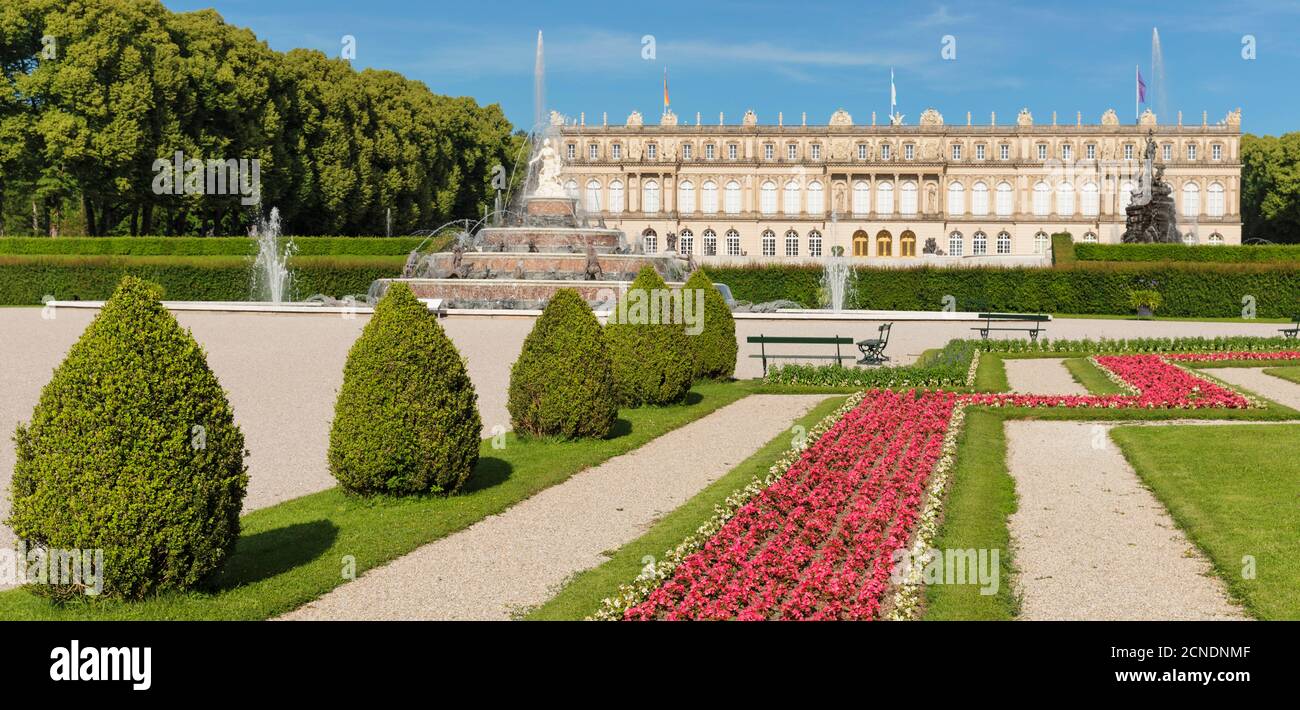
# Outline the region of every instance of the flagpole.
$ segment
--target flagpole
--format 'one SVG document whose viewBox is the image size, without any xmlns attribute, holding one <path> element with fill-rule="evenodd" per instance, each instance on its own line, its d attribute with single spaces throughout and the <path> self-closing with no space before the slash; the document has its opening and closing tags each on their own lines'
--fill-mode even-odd
<svg viewBox="0 0 1300 710">
<path fill-rule="evenodd" d="M 1135 123 L 1140 120 L 1140 66 L 1135 64 Z"/>
</svg>

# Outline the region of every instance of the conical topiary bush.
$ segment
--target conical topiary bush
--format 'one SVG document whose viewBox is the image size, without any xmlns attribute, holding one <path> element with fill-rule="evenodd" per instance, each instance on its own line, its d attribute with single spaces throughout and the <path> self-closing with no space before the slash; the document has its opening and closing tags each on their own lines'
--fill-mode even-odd
<svg viewBox="0 0 1300 710">
<path fill-rule="evenodd" d="M 17 460 L 12 482 L 11 528 L 29 546 L 61 551 L 103 551 L 103 596 L 135 600 L 154 593 L 191 589 L 219 568 L 234 547 L 240 531 L 239 516 L 247 485 L 244 440 L 221 386 L 207 364 L 203 350 L 158 301 L 160 288 L 130 276 L 124 279 L 45 385 L 29 425 L 17 427 Z M 34 584 L 33 591 L 63 599 L 84 591 L 85 584 Z"/>
<path fill-rule="evenodd" d="M 700 332 L 693 335 L 688 334 L 687 340 L 692 352 L 695 379 L 727 379 L 734 374 L 738 349 L 735 331 L 735 322 L 730 309 L 722 295 L 713 284 L 707 273 L 701 269 L 694 272 L 682 287 L 688 298 L 694 298 L 693 293 L 696 289 L 703 291 L 703 320 Z"/>
<path fill-rule="evenodd" d="M 477 464 L 482 425 L 476 404 L 477 397 L 462 357 L 437 321 L 437 317 L 403 284 L 393 284 L 376 307 L 373 316 L 349 352 L 336 405 L 328 455 L 331 472 L 345 490 L 363 494 L 453 493 L 463 484 Z"/>
<path fill-rule="evenodd" d="M 611 360 L 600 323 L 580 295 L 572 289 L 561 289 L 553 296 L 524 342 L 520 356 L 512 368 L 508 402 L 512 425 L 517 432 L 534 436 L 555 436 L 565 438 L 603 438 L 609 434 L 616 420 L 617 406 L 614 396 Z"/>
<path fill-rule="evenodd" d="M 609 318 L 606 328 L 606 339 L 610 349 L 617 400 L 623 406 L 660 405 L 684 401 L 692 382 L 694 369 L 682 322 L 673 322 L 671 307 L 665 312 L 671 290 L 652 267 L 646 266 L 638 274 Z"/>
</svg>

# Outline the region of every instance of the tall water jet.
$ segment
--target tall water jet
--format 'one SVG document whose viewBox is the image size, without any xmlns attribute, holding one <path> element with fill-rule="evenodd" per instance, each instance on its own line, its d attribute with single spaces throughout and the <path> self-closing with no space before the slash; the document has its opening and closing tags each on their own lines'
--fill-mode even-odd
<svg viewBox="0 0 1300 710">
<path fill-rule="evenodd" d="M 1153 108 L 1158 120 L 1168 123 L 1168 109 L 1167 80 L 1158 29 L 1153 27 L 1151 51 L 1151 101 L 1147 103 Z"/>
<path fill-rule="evenodd" d="M 830 256 L 826 257 L 823 269 L 822 284 L 822 295 L 823 305 L 838 313 L 844 309 L 846 297 L 852 282 L 853 270 L 848 259 L 843 253 L 843 247 L 837 245 L 832 248 Z"/>
<path fill-rule="evenodd" d="M 291 238 L 281 244 L 281 223 L 278 208 L 272 208 L 268 217 L 258 219 L 251 236 L 257 240 L 258 250 L 254 261 L 251 282 L 251 300 L 281 303 L 289 301 L 292 296 L 292 275 L 288 267 L 288 261 L 297 250 Z"/>
<path fill-rule="evenodd" d="M 544 121 L 546 120 L 545 109 L 543 34 L 539 29 L 537 39 L 535 59 L 534 80 L 534 132 L 540 132 L 545 125 Z"/>
</svg>

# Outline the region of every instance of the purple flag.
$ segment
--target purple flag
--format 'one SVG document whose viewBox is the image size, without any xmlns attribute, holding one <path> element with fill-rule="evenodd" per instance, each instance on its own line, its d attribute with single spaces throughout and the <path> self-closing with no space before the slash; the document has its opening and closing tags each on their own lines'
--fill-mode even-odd
<svg viewBox="0 0 1300 710">
<path fill-rule="evenodd" d="M 1137 72 L 1137 86 L 1139 101 L 1141 102 L 1145 102 L 1145 94 L 1146 86 L 1141 76 L 1140 69 Z"/>
</svg>

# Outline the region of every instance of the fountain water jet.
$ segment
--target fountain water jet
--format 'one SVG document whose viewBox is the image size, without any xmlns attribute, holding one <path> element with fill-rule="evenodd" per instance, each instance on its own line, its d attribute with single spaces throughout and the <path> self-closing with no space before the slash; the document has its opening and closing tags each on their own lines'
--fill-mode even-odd
<svg viewBox="0 0 1300 710">
<path fill-rule="evenodd" d="M 259 219 L 253 230 L 252 236 L 257 240 L 258 249 L 253 265 L 251 284 L 251 299 L 279 303 L 288 302 L 292 296 L 292 286 L 293 278 L 288 266 L 288 260 L 298 250 L 290 238 L 281 246 L 281 224 L 278 208 L 272 208 L 268 217 Z"/>
</svg>

